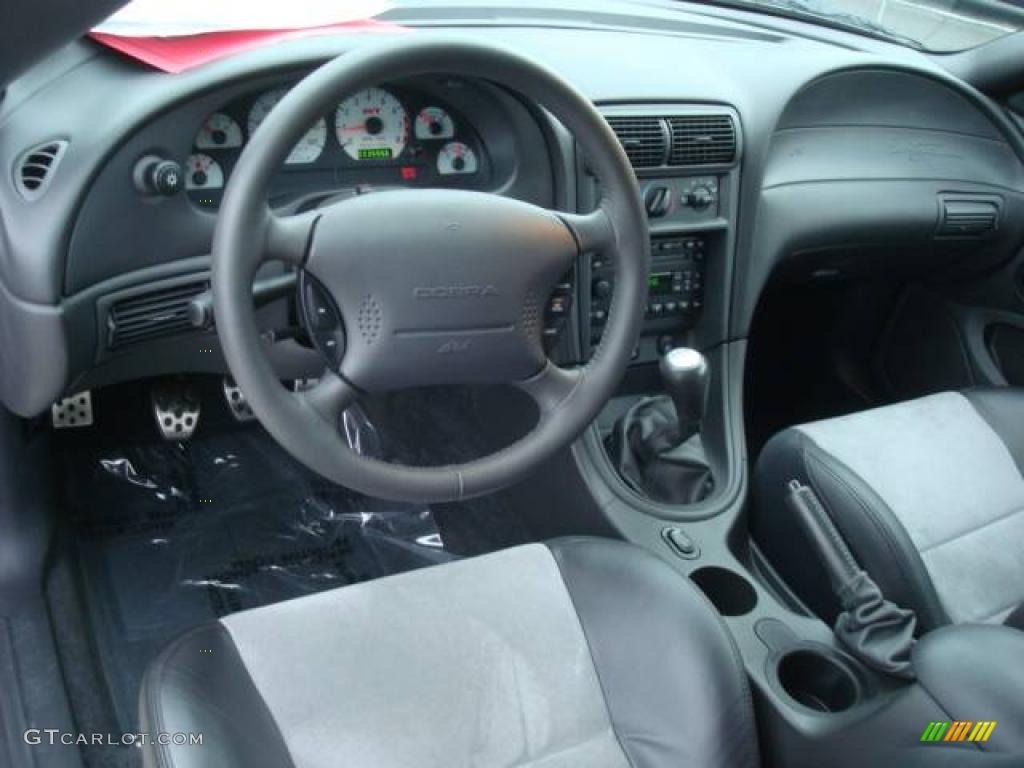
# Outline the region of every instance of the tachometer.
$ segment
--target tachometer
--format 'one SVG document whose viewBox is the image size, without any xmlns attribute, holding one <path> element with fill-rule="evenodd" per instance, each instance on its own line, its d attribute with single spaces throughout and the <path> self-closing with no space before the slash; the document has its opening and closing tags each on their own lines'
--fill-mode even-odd
<svg viewBox="0 0 1024 768">
<path fill-rule="evenodd" d="M 197 153 L 190 156 L 187 161 L 185 184 L 187 190 L 206 190 L 223 188 L 225 180 L 223 170 L 219 163 L 208 155 L 201 153 Z"/>
<path fill-rule="evenodd" d="M 339 105 L 336 112 L 335 126 L 338 142 L 353 160 L 385 160 L 397 158 L 405 148 L 409 137 L 409 118 L 400 101 L 390 93 L 380 88 L 371 88 L 360 92 L 345 100 Z"/>
<path fill-rule="evenodd" d="M 285 164 L 300 164 L 313 162 L 319 158 L 325 148 L 327 127 L 325 119 L 319 119 L 299 141 L 285 160 Z M 287 92 L 287 88 L 281 88 L 263 93 L 254 103 L 250 111 L 248 119 L 248 131 L 251 136 L 273 108 Z"/>
<path fill-rule="evenodd" d="M 416 117 L 414 132 L 415 138 L 423 140 L 444 140 L 453 138 L 455 133 L 454 122 L 448 113 L 443 108 L 428 106 L 421 110 Z"/>
<path fill-rule="evenodd" d="M 241 147 L 243 139 L 241 128 L 237 122 L 229 116 L 222 113 L 213 113 L 205 121 L 195 139 L 195 146 L 200 149 L 224 149 Z"/>
<path fill-rule="evenodd" d="M 478 161 L 475 152 L 462 142 L 450 142 L 441 148 L 437 160 L 437 170 L 441 175 L 460 174 L 472 174 L 478 170 Z"/>
</svg>

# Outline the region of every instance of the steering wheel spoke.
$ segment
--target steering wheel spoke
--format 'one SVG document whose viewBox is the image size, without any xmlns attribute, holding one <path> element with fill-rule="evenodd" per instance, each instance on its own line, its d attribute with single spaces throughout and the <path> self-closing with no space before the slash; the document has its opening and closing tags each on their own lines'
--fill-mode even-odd
<svg viewBox="0 0 1024 768">
<path fill-rule="evenodd" d="M 320 211 L 315 210 L 291 216 L 279 216 L 269 212 L 266 224 L 266 231 L 263 260 L 280 260 L 298 267 L 304 266 L 317 223 L 321 215 Z"/>
<path fill-rule="evenodd" d="M 545 367 L 537 374 L 527 379 L 521 380 L 515 383 L 516 387 L 530 396 L 541 410 L 542 418 L 558 408 L 561 403 L 566 400 L 579 384 L 583 377 L 582 369 L 572 369 L 562 368 L 549 361 Z"/>
<path fill-rule="evenodd" d="M 316 411 L 319 416 L 330 425 L 337 427 L 342 413 L 357 401 L 359 394 L 355 388 L 336 373 L 326 370 L 318 383 L 310 389 L 295 393 L 302 401 Z"/>
<path fill-rule="evenodd" d="M 579 253 L 606 252 L 614 246 L 614 230 L 608 214 L 602 206 L 587 214 L 576 214 L 561 212 L 556 214 L 564 222 L 577 242 Z"/>
</svg>

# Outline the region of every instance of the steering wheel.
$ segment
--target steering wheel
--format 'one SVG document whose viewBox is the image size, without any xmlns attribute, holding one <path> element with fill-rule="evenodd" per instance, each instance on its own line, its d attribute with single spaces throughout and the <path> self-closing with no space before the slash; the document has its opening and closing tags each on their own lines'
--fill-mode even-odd
<svg viewBox="0 0 1024 768">
<path fill-rule="evenodd" d="M 290 90 L 263 122 L 242 153 L 224 193 L 213 244 L 212 284 L 217 328 L 229 368 L 262 424 L 294 457 L 328 479 L 373 497 L 425 503 L 451 501 L 487 494 L 521 479 L 581 434 L 612 395 L 625 370 L 640 329 L 650 255 L 647 225 L 630 162 L 607 123 L 584 96 L 553 72 L 510 51 L 488 45 L 412 37 L 347 53 L 318 68 Z M 566 214 L 490 193 L 433 188 L 385 191 L 353 198 L 295 216 L 277 216 L 267 205 L 269 181 L 309 125 L 345 97 L 384 81 L 435 73 L 486 79 L 515 91 L 548 110 L 575 136 L 601 186 L 602 202 L 592 214 Z M 341 413 L 362 395 L 415 386 L 509 382 L 533 397 L 540 414 L 534 429 L 508 447 L 465 464 L 440 467 L 402 466 L 362 456 L 351 449 L 338 428 Z M 297 394 L 283 387 L 264 354 L 253 307 L 252 284 L 257 268 L 267 260 L 284 261 L 300 269 L 301 307 L 329 370 L 312 389 Z M 579 254 L 600 252 L 616 265 L 614 290 L 602 341 L 586 366 L 567 370 L 548 361 L 542 346 L 543 314 L 548 296 Z"/>
</svg>

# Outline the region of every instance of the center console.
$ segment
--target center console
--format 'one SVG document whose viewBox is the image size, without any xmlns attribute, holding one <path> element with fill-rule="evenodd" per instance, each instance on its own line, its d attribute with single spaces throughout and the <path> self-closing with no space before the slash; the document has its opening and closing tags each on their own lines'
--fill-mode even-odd
<svg viewBox="0 0 1024 768">
<path fill-rule="evenodd" d="M 649 294 L 641 333 L 633 354 L 634 367 L 655 363 L 668 349 L 678 346 L 707 347 L 727 338 L 725 325 L 742 145 L 739 116 L 733 109 L 718 105 L 602 106 L 602 110 L 634 167 L 651 234 L 651 264 L 648 279 Z M 586 362 L 600 341 L 608 316 L 616 278 L 616 263 L 604 254 L 585 254 L 552 296 L 545 318 L 545 337 L 550 357 L 562 364 Z M 576 155 L 575 209 L 581 212 L 595 209 L 602 192 L 588 169 L 585 157 Z"/>
<path fill-rule="evenodd" d="M 706 239 L 701 235 L 665 235 L 651 238 L 652 265 L 648 278 L 648 297 L 641 341 L 634 353 L 634 358 L 648 363 L 675 346 L 675 336 L 680 332 L 694 327 L 699 319 L 704 303 L 705 264 L 708 250 Z M 614 266 L 598 255 L 591 257 L 589 294 L 586 298 L 589 333 L 587 340 L 590 350 L 599 343 L 607 317 L 615 279 Z"/>
<path fill-rule="evenodd" d="M 604 110 L 636 169 L 639 193 L 648 213 L 651 241 L 649 296 L 633 362 L 620 389 L 597 422 L 558 462 L 516 492 L 521 508 L 541 510 L 533 522 L 548 535 L 581 531 L 617 536 L 654 551 L 708 598 L 730 631 L 751 683 L 766 766 L 853 768 L 865 765 L 934 765 L 944 746 L 924 753 L 925 762 L 914 762 L 924 738 L 939 724 L 959 717 L 995 721 L 990 698 L 975 704 L 970 692 L 996 689 L 973 680 L 956 685 L 951 700 L 937 692 L 936 669 L 949 678 L 949 664 L 968 647 L 978 648 L 969 658 L 1019 656 L 1019 641 L 996 628 L 983 628 L 991 638 L 967 637 L 962 627 L 950 628 L 952 639 L 926 638 L 923 646 L 932 658 L 927 666 L 915 661 L 917 681 L 881 670 L 799 602 L 750 541 L 746 525 L 748 474 L 742 398 L 747 341 L 731 336 L 729 324 L 741 150 L 738 115 L 723 107 L 659 107 L 620 106 Z M 585 362 L 601 339 L 616 278 L 616 265 L 600 253 L 581 256 L 566 282 L 573 308 L 561 338 L 576 345 L 576 359 Z M 684 500 L 662 498 L 650 489 L 696 453 L 693 438 L 698 438 L 713 490 Z M 596 205 L 601 193 L 579 158 L 576 210 L 586 212 Z M 942 765 L 961 765 L 979 749 L 969 743 Z M 707 378 L 693 374 L 689 361 L 705 360 Z M 647 471 L 633 474 L 648 483 L 629 482 L 628 465 Z M 632 452 L 611 452 L 615 437 Z M 665 350 L 690 347 L 662 361 Z M 726 122 L 732 120 L 732 151 Z M 565 522 L 596 521 L 589 527 Z M 557 522 L 546 511 L 560 509 Z"/>
</svg>

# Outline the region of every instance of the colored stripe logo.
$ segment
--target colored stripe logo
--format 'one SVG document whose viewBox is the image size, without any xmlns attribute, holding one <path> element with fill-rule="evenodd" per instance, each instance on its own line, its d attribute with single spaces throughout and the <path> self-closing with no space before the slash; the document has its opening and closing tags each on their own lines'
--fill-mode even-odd
<svg viewBox="0 0 1024 768">
<path fill-rule="evenodd" d="M 965 741 L 978 742 L 984 742 L 989 739 L 997 723 L 996 721 L 931 721 L 920 738 L 920 742 L 961 742 Z"/>
</svg>

